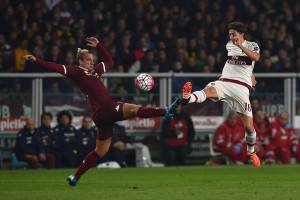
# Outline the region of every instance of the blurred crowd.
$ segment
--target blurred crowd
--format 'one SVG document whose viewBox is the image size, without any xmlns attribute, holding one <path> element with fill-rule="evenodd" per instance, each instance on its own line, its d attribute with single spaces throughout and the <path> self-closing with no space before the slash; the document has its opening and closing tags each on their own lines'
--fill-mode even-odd
<svg viewBox="0 0 300 200">
<path fill-rule="evenodd" d="M 181 1 L 177 0 L 170 1 L 156 0 L 135 0 L 129 1 L 115 0 L 111 1 L 81 0 L 30 0 L 26 1 L 22 0 L 11 1 L 7 0 L 2 0 L 0 6 L 0 21 L 1 25 L 0 36 L 0 72 L 11 72 L 36 71 L 36 67 L 24 62 L 23 55 L 31 53 L 44 59 L 69 65 L 75 63 L 74 55 L 77 47 L 84 47 L 84 38 L 88 36 L 97 36 L 113 55 L 114 59 L 114 71 L 123 72 L 166 72 L 170 71 L 181 72 L 219 72 L 223 67 L 225 56 L 225 45 L 228 39 L 226 28 L 228 23 L 235 20 L 243 21 L 248 24 L 248 30 L 247 39 L 258 43 L 262 51 L 261 61 L 256 66 L 255 72 L 291 72 L 300 70 L 300 49 L 299 44 L 300 24 L 300 2 L 295 0 L 271 0 L 267 1 L 249 0 L 217 0 L 213 1 L 205 0 L 200 1 L 194 0 Z"/>
<path fill-rule="evenodd" d="M 283 112 L 274 117 L 269 117 L 262 111 L 259 99 L 254 98 L 251 103 L 252 103 L 254 124 L 257 139 L 255 147 L 257 153 L 264 163 L 269 164 L 279 163 L 283 164 L 300 163 L 300 139 L 296 131 L 289 123 L 289 113 Z M 244 164 L 248 162 L 248 157 L 246 148 L 245 133 L 242 122 L 239 119 L 237 113 L 230 113 L 225 122 L 218 127 L 213 138 L 213 145 L 214 151 L 218 152 L 226 156 L 229 162 L 236 164 Z M 217 163 L 221 161 L 217 159 L 212 161 Z"/>
</svg>

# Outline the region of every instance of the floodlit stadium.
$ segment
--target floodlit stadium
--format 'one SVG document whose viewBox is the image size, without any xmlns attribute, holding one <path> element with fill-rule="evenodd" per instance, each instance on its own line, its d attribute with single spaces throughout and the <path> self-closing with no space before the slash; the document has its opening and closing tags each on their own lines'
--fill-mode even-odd
<svg viewBox="0 0 300 200">
<path fill-rule="evenodd" d="M 59 0 L 16 1 L 2 0 L 0 6 L 0 199 L 211 199 L 300 199 L 298 174 L 300 161 L 300 103 L 299 98 L 300 40 L 300 2 L 295 0 L 242 1 L 234 0 L 188 0 L 184 1 L 150 0 L 105 1 Z"/>
</svg>

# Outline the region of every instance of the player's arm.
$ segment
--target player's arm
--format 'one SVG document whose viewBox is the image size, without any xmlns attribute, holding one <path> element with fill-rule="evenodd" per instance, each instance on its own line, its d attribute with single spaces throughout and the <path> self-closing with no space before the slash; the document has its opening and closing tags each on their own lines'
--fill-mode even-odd
<svg viewBox="0 0 300 200">
<path fill-rule="evenodd" d="M 235 40 L 234 39 L 234 44 L 240 48 L 250 59 L 257 62 L 260 58 L 259 49 L 257 45 L 253 46 L 253 49 L 249 49 L 249 48 L 243 46 L 242 44 L 242 40 L 239 38 Z"/>
<path fill-rule="evenodd" d="M 254 74 L 252 74 L 251 78 L 252 84 L 253 89 L 255 86 L 256 86 L 257 82 Z"/>
<path fill-rule="evenodd" d="M 88 37 L 90 38 L 86 38 L 87 44 L 89 46 L 90 46 L 94 47 L 98 49 L 103 60 L 103 61 L 95 65 L 95 69 L 98 74 L 102 74 L 106 72 L 106 71 L 112 67 L 113 61 L 112 57 L 109 52 L 105 49 L 103 45 L 101 45 L 98 39 L 94 37 Z"/>
<path fill-rule="evenodd" d="M 24 56 L 25 60 L 34 62 L 38 65 L 45 69 L 60 73 L 61 74 L 66 75 L 67 71 L 65 66 L 63 65 L 58 64 L 51 62 L 45 61 L 36 57 L 32 55 L 26 55 Z"/>
</svg>

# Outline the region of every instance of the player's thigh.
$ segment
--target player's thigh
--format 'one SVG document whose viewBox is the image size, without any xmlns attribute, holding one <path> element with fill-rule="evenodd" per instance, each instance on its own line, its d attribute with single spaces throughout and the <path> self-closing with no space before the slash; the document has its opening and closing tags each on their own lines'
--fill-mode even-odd
<svg viewBox="0 0 300 200">
<path fill-rule="evenodd" d="M 137 116 L 137 113 L 139 109 L 142 106 L 140 105 L 125 103 L 123 105 L 123 118 L 126 119 L 132 118 Z"/>
<path fill-rule="evenodd" d="M 217 89 L 213 86 L 206 86 L 203 90 L 205 93 L 207 98 L 213 99 L 217 99 L 218 100 L 219 98 L 219 94 L 218 96 Z"/>
<path fill-rule="evenodd" d="M 205 93 L 207 98 L 209 98 L 214 101 L 224 100 L 226 97 L 226 93 L 228 93 L 224 84 L 226 84 L 225 82 L 219 81 L 213 81 L 215 82 L 210 82 L 203 90 Z"/>
</svg>

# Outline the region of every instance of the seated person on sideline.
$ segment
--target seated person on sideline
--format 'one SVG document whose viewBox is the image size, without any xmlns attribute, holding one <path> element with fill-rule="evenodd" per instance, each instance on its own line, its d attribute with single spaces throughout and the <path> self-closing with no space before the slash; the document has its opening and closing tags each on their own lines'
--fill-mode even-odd
<svg viewBox="0 0 300 200">
<path fill-rule="evenodd" d="M 55 129 L 51 128 L 51 124 L 53 117 L 51 113 L 47 112 L 46 112 L 42 114 L 41 119 L 41 126 L 37 129 L 37 133 L 39 137 L 39 145 L 40 155 L 45 158 L 45 162 L 43 164 L 48 168 L 54 168 L 55 166 L 55 154 L 53 145 L 55 144 L 55 139 L 54 130 Z"/>
<path fill-rule="evenodd" d="M 254 115 L 253 118 L 254 125 L 257 135 L 257 141 L 255 146 L 258 156 L 264 160 L 266 164 L 271 164 L 275 163 L 275 153 L 273 148 L 270 142 L 271 136 L 271 126 L 269 121 L 265 114 L 262 110 L 257 110 Z"/>
<path fill-rule="evenodd" d="M 56 154 L 56 161 L 57 167 L 71 168 L 76 166 L 78 149 L 77 150 L 76 129 L 71 125 L 72 121 L 72 117 L 69 111 L 62 111 L 58 113 L 57 118 L 58 125 L 55 128 L 56 144 L 55 142 Z"/>
<path fill-rule="evenodd" d="M 41 167 L 40 166 L 40 161 L 44 161 L 45 158 L 39 156 L 39 138 L 37 134 L 37 129 L 35 128 L 35 124 L 33 120 L 31 118 L 27 118 L 26 120 L 26 124 L 23 129 L 20 130 L 17 135 L 16 139 L 15 152 L 18 160 L 20 160 L 24 161 L 28 163 L 30 167 L 35 168 Z"/>
<path fill-rule="evenodd" d="M 294 128 L 289 126 L 288 121 L 289 123 L 289 114 L 286 112 L 282 112 L 276 120 L 276 121 L 271 124 L 272 131 L 271 134 L 271 145 L 272 145 L 275 152 L 276 156 L 282 164 L 290 164 L 291 162 L 291 157 L 295 157 L 296 158 L 298 163 L 300 162 L 300 156 L 299 139 Z"/>
<path fill-rule="evenodd" d="M 247 160 L 247 153 L 245 143 L 244 134 L 245 136 L 245 131 L 242 123 L 239 119 L 237 113 L 233 112 L 231 112 L 228 116 L 225 122 L 218 127 L 213 137 L 213 145 L 214 151 L 219 152 L 229 157 L 231 161 L 232 162 L 238 164 L 242 164 L 246 162 Z"/>
<path fill-rule="evenodd" d="M 81 128 L 77 130 L 76 139 L 77 137 L 78 153 L 78 159 L 77 163 L 80 163 L 89 152 L 95 148 L 95 139 L 97 132 L 96 128 L 94 127 L 93 126 L 93 122 L 91 117 L 89 116 L 84 116 L 82 120 L 82 126 Z"/>
<path fill-rule="evenodd" d="M 192 121 L 189 115 L 184 112 L 182 105 L 178 105 L 175 111 L 173 118 L 168 120 L 164 120 L 162 125 L 161 138 L 162 149 L 161 150 L 164 164 L 171 166 L 172 165 L 185 165 L 185 160 L 187 156 L 191 151 L 191 144 L 195 134 L 195 132 Z"/>
</svg>

